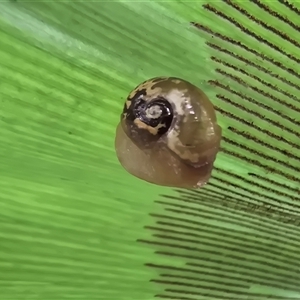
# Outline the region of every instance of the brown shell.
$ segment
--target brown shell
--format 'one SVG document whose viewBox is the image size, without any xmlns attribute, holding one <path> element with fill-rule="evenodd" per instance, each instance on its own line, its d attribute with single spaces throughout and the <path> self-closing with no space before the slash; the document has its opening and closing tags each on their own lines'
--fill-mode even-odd
<svg viewBox="0 0 300 300">
<path fill-rule="evenodd" d="M 209 180 L 215 159 L 220 147 L 221 135 L 221 129 L 217 122 L 214 107 L 207 97 L 199 88 L 184 80 L 172 77 L 157 77 L 143 82 L 130 93 L 126 101 L 116 133 L 115 145 L 118 158 L 123 167 L 130 173 L 139 178 L 158 185 L 185 188 L 196 188 L 202 186 Z M 146 124 L 138 117 L 129 120 L 134 101 L 140 100 L 149 103 L 158 98 L 165 100 L 166 104 L 171 104 L 172 112 L 172 121 L 164 134 L 160 134 L 160 128 L 165 127 L 165 120 L 161 119 L 157 126 L 153 127 Z"/>
</svg>

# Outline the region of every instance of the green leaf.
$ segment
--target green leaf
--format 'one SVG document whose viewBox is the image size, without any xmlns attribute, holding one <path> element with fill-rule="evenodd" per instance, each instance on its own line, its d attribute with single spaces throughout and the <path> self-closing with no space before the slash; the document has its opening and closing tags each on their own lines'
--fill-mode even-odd
<svg viewBox="0 0 300 300">
<path fill-rule="evenodd" d="M 189 300 L 231 299 L 299 299 L 299 228 L 300 106 L 299 2 L 277 1 L 119 1 L 74 1 L 17 1 L 0 2 L 0 296 L 6 300 L 40 299 L 47 300 L 79 299 L 146 300 L 161 298 Z M 181 77 L 202 88 L 215 105 L 223 132 L 222 150 L 218 155 L 213 176 L 208 185 L 199 191 L 177 190 L 150 185 L 128 174 L 117 161 L 114 149 L 114 134 L 125 99 L 130 90 L 145 79 L 161 75 Z"/>
</svg>

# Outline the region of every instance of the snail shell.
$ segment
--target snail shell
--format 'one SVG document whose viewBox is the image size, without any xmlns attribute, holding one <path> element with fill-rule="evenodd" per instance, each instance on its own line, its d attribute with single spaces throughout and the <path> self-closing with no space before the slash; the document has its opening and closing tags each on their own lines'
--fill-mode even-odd
<svg viewBox="0 0 300 300">
<path fill-rule="evenodd" d="M 122 166 L 131 174 L 145 181 L 159 185 L 182 188 L 198 188 L 207 183 L 211 175 L 215 159 L 220 147 L 221 135 L 221 128 L 217 123 L 214 107 L 207 97 L 199 88 L 184 80 L 173 77 L 156 77 L 143 82 L 130 93 L 125 103 L 120 122 L 116 130 L 115 146 L 117 156 Z"/>
</svg>

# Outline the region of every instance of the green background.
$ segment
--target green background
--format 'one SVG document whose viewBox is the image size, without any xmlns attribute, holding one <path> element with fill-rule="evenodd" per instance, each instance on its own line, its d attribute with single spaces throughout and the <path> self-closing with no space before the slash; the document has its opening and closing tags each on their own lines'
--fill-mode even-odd
<svg viewBox="0 0 300 300">
<path fill-rule="evenodd" d="M 41 299 L 45 300 L 76 299 L 150 300 L 156 297 L 181 300 L 242 299 L 300 299 L 299 181 L 300 69 L 299 39 L 300 23 L 300 2 L 272 1 L 233 2 L 229 1 L 173 1 L 61 2 L 53 1 L 5 1 L 0 3 L 0 299 Z M 176 190 L 150 185 L 127 174 L 117 161 L 114 150 L 114 135 L 125 98 L 130 90 L 144 80 L 156 76 L 178 76 L 202 88 L 215 105 L 224 136 L 211 181 L 205 188 L 199 191 Z M 198 22 L 198 30 L 189 22 Z"/>
</svg>

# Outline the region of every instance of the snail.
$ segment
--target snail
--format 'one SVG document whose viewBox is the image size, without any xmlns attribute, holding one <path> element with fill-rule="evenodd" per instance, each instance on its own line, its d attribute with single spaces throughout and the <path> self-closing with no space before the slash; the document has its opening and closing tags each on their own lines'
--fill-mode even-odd
<svg viewBox="0 0 300 300">
<path fill-rule="evenodd" d="M 222 131 L 217 122 L 214 106 L 200 89 L 187 81 L 174 77 L 156 77 L 143 82 L 130 92 L 126 100 L 116 132 L 115 143 L 116 154 L 120 163 L 126 171 L 138 178 L 156 185 L 181 188 L 199 188 L 208 182 L 213 168 L 213 164 L 219 151 Z"/>
</svg>

